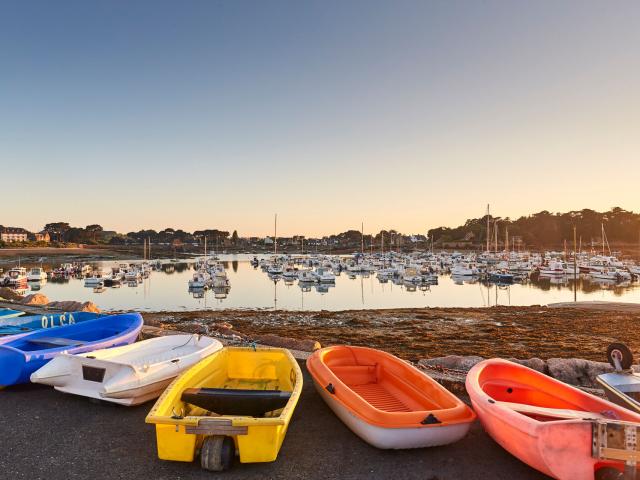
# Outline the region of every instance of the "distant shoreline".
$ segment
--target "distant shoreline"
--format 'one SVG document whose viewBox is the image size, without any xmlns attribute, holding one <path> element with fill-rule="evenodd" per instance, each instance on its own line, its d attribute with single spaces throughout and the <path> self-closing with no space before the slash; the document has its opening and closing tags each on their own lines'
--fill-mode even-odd
<svg viewBox="0 0 640 480">
<path fill-rule="evenodd" d="M 93 247 L 22 247 L 20 248 L 4 248 L 0 249 L 0 257 L 13 257 L 21 255 L 58 255 L 81 254 L 92 254 L 105 252 L 101 249 Z"/>
</svg>

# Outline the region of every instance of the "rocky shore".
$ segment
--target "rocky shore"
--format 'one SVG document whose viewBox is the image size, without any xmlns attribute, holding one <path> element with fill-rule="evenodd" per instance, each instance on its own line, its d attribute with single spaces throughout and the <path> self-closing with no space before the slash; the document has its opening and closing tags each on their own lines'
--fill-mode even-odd
<svg viewBox="0 0 640 480">
<path fill-rule="evenodd" d="M 0 287 L 0 301 L 5 301 L 15 305 L 19 310 L 19 306 L 35 306 L 50 310 L 67 312 L 78 311 L 100 313 L 100 309 L 92 302 L 64 301 L 51 301 L 44 295 L 39 293 L 31 294 L 24 296 L 20 295 L 10 288 Z"/>
<path fill-rule="evenodd" d="M 213 335 L 231 342 L 253 342 L 311 352 L 320 345 L 345 344 L 368 346 L 386 350 L 417 365 L 452 390 L 459 393 L 464 392 L 464 379 L 469 369 L 484 358 L 503 357 L 517 362 L 565 382 L 598 394 L 596 376 L 613 370 L 604 357 L 608 344 L 615 341 L 625 342 L 636 352 L 640 347 L 640 343 L 634 334 L 640 315 L 635 310 L 596 309 L 590 308 L 533 306 L 523 307 L 404 309 L 331 312 L 246 311 L 238 310 L 146 313 L 145 323 L 167 330 L 176 330 Z"/>
<path fill-rule="evenodd" d="M 398 309 L 385 310 L 311 311 L 218 310 L 178 312 L 153 312 L 144 314 L 145 324 L 161 334 L 176 331 L 204 334 L 216 337 L 228 344 L 259 344 L 286 348 L 302 352 L 311 352 L 323 345 L 340 344 L 368 346 L 385 350 L 415 364 L 455 391 L 462 391 L 465 374 L 472 366 L 485 358 L 499 357 L 510 359 L 570 384 L 589 390 L 597 388 L 596 376 L 613 370 L 605 360 L 607 344 L 618 341 L 626 343 L 634 351 L 640 350 L 640 340 L 634 335 L 640 316 L 639 310 L 624 303 L 618 310 L 611 304 L 579 307 L 575 305 L 514 307 Z M 0 296 L 15 305 L 36 306 L 54 310 L 100 312 L 92 302 L 50 302 L 45 295 L 37 293 L 22 297 L 11 290 L 0 288 Z"/>
<path fill-rule="evenodd" d="M 587 308 L 550 308 L 542 306 L 523 307 L 394 309 L 386 310 L 306 311 L 215 310 L 205 311 L 145 313 L 145 322 L 167 329 L 198 331 L 203 333 L 218 331 L 251 339 L 268 334 L 297 339 L 316 341 L 324 345 L 335 344 L 360 345 L 383 349 L 410 361 L 454 355 L 529 359 L 576 358 L 597 361 L 606 361 L 604 353 L 608 344 L 615 341 L 627 343 L 633 350 L 640 350 L 640 339 L 636 334 L 640 314 L 632 311 L 599 310 Z"/>
</svg>

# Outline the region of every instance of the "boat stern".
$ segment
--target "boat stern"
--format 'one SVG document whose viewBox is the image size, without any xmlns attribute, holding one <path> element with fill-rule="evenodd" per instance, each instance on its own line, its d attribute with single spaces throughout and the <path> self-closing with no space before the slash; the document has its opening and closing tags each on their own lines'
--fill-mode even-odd
<svg viewBox="0 0 640 480">
<path fill-rule="evenodd" d="M 59 387 L 66 385 L 71 374 L 71 370 L 69 362 L 64 356 L 59 356 L 46 364 L 42 367 L 31 374 L 30 379 L 31 383 L 36 383 Z"/>
</svg>

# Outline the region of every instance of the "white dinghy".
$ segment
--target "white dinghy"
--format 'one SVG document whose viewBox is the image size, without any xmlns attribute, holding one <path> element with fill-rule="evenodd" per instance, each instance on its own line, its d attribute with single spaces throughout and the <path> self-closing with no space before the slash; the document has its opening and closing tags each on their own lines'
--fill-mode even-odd
<svg viewBox="0 0 640 480">
<path fill-rule="evenodd" d="M 217 339 L 195 335 L 174 335 L 150 339 L 122 347 L 98 350 L 77 355 L 61 354 L 31 375 L 31 382 L 52 385 L 59 391 L 98 399 L 129 406 L 140 404 L 160 396 L 165 389 L 176 376 L 206 357 L 221 349 L 222 345 Z"/>
</svg>

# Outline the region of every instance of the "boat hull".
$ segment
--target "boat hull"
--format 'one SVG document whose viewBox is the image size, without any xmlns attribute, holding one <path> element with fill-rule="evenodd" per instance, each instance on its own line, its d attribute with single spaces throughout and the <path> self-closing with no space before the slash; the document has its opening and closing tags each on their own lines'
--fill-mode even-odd
<svg viewBox="0 0 640 480">
<path fill-rule="evenodd" d="M 175 377 L 208 356 L 221 349 L 223 344 L 214 339 L 192 335 L 175 335 L 146 340 L 123 347 L 94 351 L 89 354 L 70 355 L 62 354 L 31 375 L 31 382 L 51 385 L 58 391 L 102 400 L 128 406 L 140 404 L 159 397 Z"/>
<path fill-rule="evenodd" d="M 409 364 L 385 352 L 362 347 L 336 346 L 317 351 L 307 360 L 307 366 L 319 394 L 336 415 L 359 437 L 373 446 L 383 449 L 399 449 L 420 448 L 444 445 L 460 440 L 466 435 L 476 416 L 471 409 L 427 375 Z"/>
<path fill-rule="evenodd" d="M 0 346 L 0 386 L 7 386 L 29 382 L 31 374 L 62 353 L 74 354 L 125 345 L 135 342 L 142 327 L 143 321 L 141 315 L 136 313 L 130 313 L 103 317 L 72 325 L 68 325 L 32 332 L 11 341 Z"/>
<path fill-rule="evenodd" d="M 6 343 L 16 338 L 16 335 L 23 335 L 32 331 L 79 323 L 87 320 L 91 320 L 100 316 L 100 314 L 91 312 L 65 312 L 63 313 L 41 315 L 34 315 L 15 317 L 7 319 L 0 317 L 0 344 Z"/>
<path fill-rule="evenodd" d="M 176 378 L 158 400 L 147 417 L 145 422 L 155 424 L 159 459 L 189 462 L 193 461 L 205 438 L 210 435 L 224 435 L 233 437 L 241 463 L 270 462 L 276 459 L 301 392 L 303 379 L 299 365 L 288 350 L 272 348 L 250 348 L 228 347 L 217 351 Z M 181 396 L 186 390 L 199 388 L 224 388 L 267 391 L 285 391 L 291 393 L 285 407 L 268 416 L 256 417 L 238 415 L 202 416 L 202 410 L 184 401 Z"/>
<path fill-rule="evenodd" d="M 373 446 L 380 449 L 408 449 L 432 447 L 446 445 L 457 442 L 467 435 L 472 422 L 436 428 L 383 428 L 364 421 L 348 409 L 333 399 L 331 394 L 323 387 L 314 381 L 314 385 L 317 391 L 329 407 L 344 424 L 353 432 L 364 441 Z"/>
<path fill-rule="evenodd" d="M 598 460 L 592 456 L 593 423 L 599 419 L 611 418 L 640 423 L 640 416 L 602 399 L 591 395 L 523 366 L 499 359 L 482 361 L 474 366 L 467 375 L 466 388 L 473 406 L 486 432 L 507 451 L 528 465 L 553 478 L 561 480 L 593 480 L 595 471 L 604 465 L 620 469 L 624 466 Z"/>
</svg>

